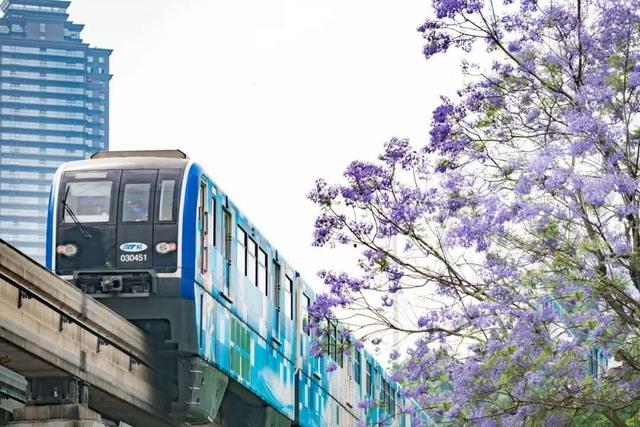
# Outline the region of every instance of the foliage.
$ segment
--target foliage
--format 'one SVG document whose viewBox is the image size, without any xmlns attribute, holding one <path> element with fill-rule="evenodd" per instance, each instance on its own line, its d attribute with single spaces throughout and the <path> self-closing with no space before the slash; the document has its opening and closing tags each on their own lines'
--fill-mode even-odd
<svg viewBox="0 0 640 427">
<path fill-rule="evenodd" d="M 321 275 L 329 290 L 311 307 L 309 328 L 320 337 L 324 320 L 336 316 L 362 329 L 363 340 L 396 330 L 409 336 L 412 343 L 395 374 L 424 409 L 455 425 L 505 426 L 518 425 L 553 426 L 603 422 L 621 426 L 636 413 L 640 392 L 640 219 L 638 183 L 640 163 L 640 102 L 640 0 L 583 0 L 542 2 L 535 0 L 433 0 L 435 15 L 419 28 L 426 41 L 424 55 L 429 58 L 456 48 L 468 53 L 462 67 L 466 79 L 454 100 L 445 98 L 433 112 L 429 144 L 418 149 L 401 139 L 389 140 L 377 162 L 354 161 L 344 173 L 344 182 L 332 184 L 320 179 L 309 196 L 320 208 L 314 236 L 315 245 L 357 245 L 362 251 L 359 276 L 325 270 Z M 394 303 L 417 313 L 413 322 L 392 317 Z M 478 49 L 485 49 L 491 65 L 474 64 Z"/>
</svg>

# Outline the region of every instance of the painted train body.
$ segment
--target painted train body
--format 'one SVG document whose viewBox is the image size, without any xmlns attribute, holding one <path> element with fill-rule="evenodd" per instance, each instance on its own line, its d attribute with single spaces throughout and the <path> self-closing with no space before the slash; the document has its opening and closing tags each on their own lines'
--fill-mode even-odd
<svg viewBox="0 0 640 427">
<path fill-rule="evenodd" d="M 305 307 L 314 301 L 314 292 L 199 165 L 178 151 L 97 153 L 92 159 L 64 164 L 56 174 L 50 202 L 47 236 L 47 266 L 145 330 L 156 344 L 163 373 L 176 387 L 171 413 L 193 424 L 215 423 L 232 426 L 334 426 L 377 425 L 411 426 L 416 421 L 398 411 L 406 405 L 394 384 L 373 357 L 363 350 L 341 354 L 339 325 L 333 325 L 334 335 L 328 340 L 326 356 L 317 358 L 310 354 L 311 340 L 304 332 Z M 360 408 L 359 402 L 372 399 L 381 402 L 368 410 Z M 335 372 L 326 372 L 329 362 L 339 365 Z"/>
</svg>

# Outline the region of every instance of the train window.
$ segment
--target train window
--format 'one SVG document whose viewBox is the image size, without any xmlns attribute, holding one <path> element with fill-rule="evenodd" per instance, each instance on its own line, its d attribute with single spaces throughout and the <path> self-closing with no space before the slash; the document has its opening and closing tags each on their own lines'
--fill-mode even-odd
<svg viewBox="0 0 640 427">
<path fill-rule="evenodd" d="M 352 377 L 353 373 L 352 372 L 353 365 L 351 360 L 352 356 L 351 349 L 351 343 L 349 338 L 345 338 L 342 342 L 343 342 L 342 351 L 342 356 L 344 360 L 343 365 L 347 367 L 349 377 Z"/>
<path fill-rule="evenodd" d="M 338 365 L 342 368 L 344 367 L 344 341 L 341 337 L 339 332 L 337 335 L 336 344 L 336 360 Z"/>
<path fill-rule="evenodd" d="M 396 406 L 396 394 L 394 389 L 390 387 L 390 407 L 389 405 L 390 410 L 389 413 L 391 414 L 392 418 L 395 418 Z"/>
<path fill-rule="evenodd" d="M 247 249 L 246 266 L 246 274 L 250 281 L 256 286 L 257 261 L 257 244 L 253 239 L 248 237 L 246 249 Z"/>
<path fill-rule="evenodd" d="M 331 322 L 329 324 L 329 350 L 328 352 L 330 357 L 332 357 L 334 361 L 337 360 L 337 327 L 335 323 Z"/>
<path fill-rule="evenodd" d="M 366 393 L 367 397 L 372 397 L 373 389 L 373 368 L 371 362 L 367 361 L 366 364 Z"/>
<path fill-rule="evenodd" d="M 395 407 L 395 401 L 394 392 L 389 381 L 382 379 L 383 386 L 383 390 L 384 404 L 386 411 L 392 418 L 394 417 Z"/>
<path fill-rule="evenodd" d="M 380 378 L 380 386 L 381 386 L 379 391 L 380 397 L 380 402 L 383 408 L 386 410 L 386 383 L 382 376 Z"/>
<path fill-rule="evenodd" d="M 209 232 L 209 244 L 212 246 L 216 246 L 217 230 L 217 201 L 214 195 L 212 198 L 212 210 L 209 216 L 209 224 L 208 228 Z"/>
<path fill-rule="evenodd" d="M 261 291 L 265 296 L 268 295 L 268 282 L 267 259 L 267 254 L 262 249 L 258 249 L 258 264 L 257 281 L 257 285 Z"/>
<path fill-rule="evenodd" d="M 321 378 L 322 376 L 322 363 L 321 363 L 323 359 L 320 357 L 314 357 L 313 360 L 314 366 L 315 364 L 314 374 L 317 378 Z"/>
<path fill-rule="evenodd" d="M 381 377 L 381 402 L 384 408 L 386 413 L 389 414 L 391 413 L 390 406 L 390 396 L 389 383 L 385 379 Z"/>
<path fill-rule="evenodd" d="M 205 232 L 205 226 L 204 217 L 206 210 L 205 203 L 206 203 L 205 199 L 206 189 L 206 183 L 200 182 L 199 190 L 198 203 L 198 224 L 203 235 Z"/>
<path fill-rule="evenodd" d="M 156 207 L 156 223 L 175 223 L 177 215 L 177 208 L 179 205 L 179 198 L 180 170 L 160 170 L 158 174 L 157 185 L 155 192 Z"/>
<path fill-rule="evenodd" d="M 81 181 L 68 183 L 65 191 L 65 195 L 63 201 L 66 205 L 68 209 L 63 209 L 62 218 L 65 223 L 75 222 L 73 216 L 81 223 L 106 223 L 110 222 L 110 212 L 113 181 L 104 181 Z"/>
<path fill-rule="evenodd" d="M 307 328 L 309 321 L 309 316 L 308 311 L 310 304 L 310 298 L 305 294 L 303 294 L 302 302 L 303 320 L 303 330 L 307 332 L 306 333 L 307 335 L 311 334 Z"/>
<path fill-rule="evenodd" d="M 246 275 L 246 242 L 247 236 L 245 231 L 238 225 L 236 235 L 237 243 L 237 268 L 240 275 Z"/>
<path fill-rule="evenodd" d="M 287 276 L 285 276 L 285 287 L 284 292 L 285 302 L 284 300 L 285 308 L 285 314 L 287 318 L 291 319 L 295 318 L 293 316 L 293 281 Z"/>
<path fill-rule="evenodd" d="M 174 213 L 173 205 L 175 189 L 175 180 L 162 180 L 160 186 L 159 216 L 158 220 L 162 222 L 169 222 L 173 221 L 173 217 Z"/>
<path fill-rule="evenodd" d="M 353 366 L 354 373 L 353 378 L 354 376 L 354 380 L 359 386 L 361 383 L 361 352 L 356 349 L 354 349 L 354 368 Z"/>
<path fill-rule="evenodd" d="M 149 220 L 149 208 L 151 187 L 151 183 L 127 183 L 124 188 L 122 222 L 145 222 Z"/>
</svg>

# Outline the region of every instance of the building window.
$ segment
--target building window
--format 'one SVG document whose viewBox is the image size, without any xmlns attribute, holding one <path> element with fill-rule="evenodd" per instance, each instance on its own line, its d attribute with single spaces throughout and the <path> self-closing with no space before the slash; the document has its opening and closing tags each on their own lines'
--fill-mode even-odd
<svg viewBox="0 0 640 427">
<path fill-rule="evenodd" d="M 39 26 L 40 32 L 42 33 L 46 32 L 46 24 L 44 23 L 40 23 Z"/>
</svg>

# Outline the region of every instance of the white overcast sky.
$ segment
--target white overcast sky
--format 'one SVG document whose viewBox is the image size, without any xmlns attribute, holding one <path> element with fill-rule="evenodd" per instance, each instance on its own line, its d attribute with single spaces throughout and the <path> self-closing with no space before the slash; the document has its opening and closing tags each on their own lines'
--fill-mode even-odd
<svg viewBox="0 0 640 427">
<path fill-rule="evenodd" d="M 310 247 L 316 207 L 305 197 L 317 177 L 338 178 L 350 161 L 357 159 L 374 159 L 385 141 L 394 136 L 407 137 L 422 146 L 427 141 L 430 116 L 441 94 L 451 94 L 460 83 L 458 62 L 450 57 L 427 62 L 421 54 L 422 40 L 416 29 L 430 13 L 430 0 L 72 0 L 71 20 L 86 25 L 82 38 L 91 45 L 115 50 L 111 59 L 111 149 L 179 148 L 201 163 L 265 235 L 311 282 L 319 269 L 344 265 L 341 255 Z"/>
</svg>

